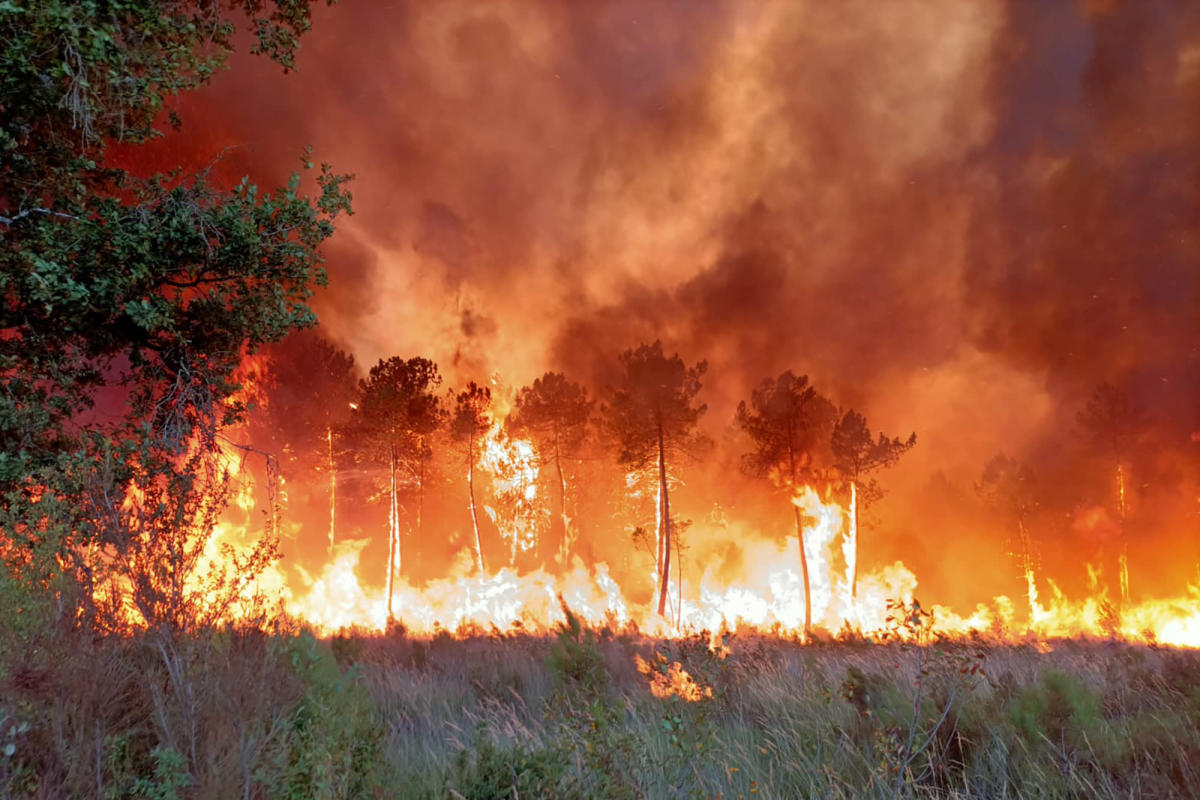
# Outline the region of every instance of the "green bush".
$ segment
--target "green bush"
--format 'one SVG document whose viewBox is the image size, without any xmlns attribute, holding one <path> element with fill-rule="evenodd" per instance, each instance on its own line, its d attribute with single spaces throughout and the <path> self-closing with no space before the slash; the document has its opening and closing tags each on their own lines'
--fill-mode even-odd
<svg viewBox="0 0 1200 800">
<path fill-rule="evenodd" d="M 473 747 L 460 750 L 455 760 L 450 786 L 454 793 L 468 800 L 502 800 L 506 798 L 564 798 L 572 796 L 564 783 L 568 762 L 565 753 L 559 749 L 541 748 L 529 748 L 518 744 L 502 749 L 495 744 L 485 724 L 481 722 L 477 727 Z"/>
<path fill-rule="evenodd" d="M 260 771 L 259 776 L 270 797 L 303 800 L 319 798 L 354 798 L 367 796 L 382 783 L 379 758 L 380 734 L 372 700 L 360 682 L 355 667 L 343 672 L 339 667 L 331 649 L 306 632 L 285 640 L 280 651 L 303 686 L 303 694 L 297 706 L 288 718 L 270 768 Z"/>
<path fill-rule="evenodd" d="M 564 605 L 567 621 L 560 625 L 555 642 L 551 646 L 547 664 L 551 672 L 559 683 L 570 689 L 579 691 L 588 696 L 598 696 L 604 694 L 608 686 L 608 676 L 603 657 L 594 634 L 590 629 L 584 630 L 578 618 Z"/>
<path fill-rule="evenodd" d="M 1022 691 L 1010 709 L 1010 718 L 1022 735 L 1029 741 L 1036 744 L 1043 737 L 1048 742 L 1061 746 L 1087 747 L 1095 743 L 1107 729 L 1100 711 L 1100 698 L 1078 677 L 1057 669 L 1049 669 L 1043 672 L 1037 684 Z"/>
</svg>

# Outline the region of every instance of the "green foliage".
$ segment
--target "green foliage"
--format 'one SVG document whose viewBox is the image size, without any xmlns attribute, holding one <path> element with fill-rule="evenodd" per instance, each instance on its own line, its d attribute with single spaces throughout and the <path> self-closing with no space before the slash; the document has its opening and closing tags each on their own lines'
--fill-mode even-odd
<svg viewBox="0 0 1200 800">
<path fill-rule="evenodd" d="M 563 604 L 566 622 L 560 625 L 555 640 L 551 646 L 547 661 L 551 673 L 564 688 L 593 698 L 602 696 L 608 687 L 608 676 L 602 653 L 598 647 L 594 633 L 589 629 L 583 629 L 577 616 Z"/>
<path fill-rule="evenodd" d="M 1049 669 L 1042 674 L 1037 684 L 1022 691 L 1009 710 L 1009 716 L 1019 732 L 1028 739 L 1035 740 L 1042 738 L 1059 745 L 1086 746 L 1089 735 L 1094 739 L 1103 722 L 1098 696 L 1078 677 L 1057 669 Z"/>
<path fill-rule="evenodd" d="M 1189 796 L 1200 777 L 1200 655 L 1119 645 L 1068 646 L 1044 655 L 1029 648 L 946 642 L 930 645 L 810 646 L 740 635 L 727 659 L 691 640 L 654 643 L 715 692 L 696 703 L 649 693 L 645 676 L 613 662 L 617 651 L 632 660 L 633 643 L 595 640 L 592 656 L 563 659 L 597 663 L 601 651 L 610 665 L 602 693 L 564 675 L 546 655 L 547 642 L 526 638 L 439 641 L 437 667 L 418 670 L 399 659 L 365 657 L 349 672 L 338 667 L 330 646 L 309 636 L 200 631 L 178 641 L 197 714 L 189 718 L 160 693 L 170 680 L 149 639 L 102 639 L 60 630 L 61 641 L 42 640 L 45 663 L 0 650 L 0 789 L 10 797 L 446 797 L 508 798 L 789 797 L 939 798 Z M 566 622 L 562 652 L 573 652 L 590 638 Z M 498 675 L 496 690 L 476 691 L 472 682 Z M 969 668 L 986 656 L 987 678 Z M 365 639 L 364 652 L 392 644 Z M 195 725 L 194 741 L 181 727 Z"/>
<path fill-rule="evenodd" d="M 122 503 L 132 485 L 178 499 L 175 508 L 158 516 L 149 527 L 171 527 L 221 496 L 197 488 L 188 477 L 199 451 L 212 455 L 218 430 L 243 416 L 234 375 L 244 352 L 316 321 L 306 300 L 325 279 L 319 247 L 333 232 L 333 220 L 351 209 L 344 177 L 323 164 L 315 173 L 313 197 L 302 191 L 300 173 L 273 191 L 261 191 L 246 179 L 231 187 L 214 185 L 208 174 L 135 177 L 105 154 L 112 141 L 135 145 L 155 137 L 166 97 L 204 85 L 231 53 L 239 10 L 251 21 L 256 50 L 291 68 L 301 34 L 309 28 L 309 1 L 227 3 L 43 0 L 0 3 L 0 250 L 0 442 L 0 557 L 34 571 L 30 585 L 53 581 L 41 568 L 50 565 L 79 584 L 83 603 L 100 577 L 95 571 L 120 559 L 144 561 L 157 555 L 129 553 L 125 547 L 148 529 L 126 513 Z M 127 400 L 127 413 L 84 415 L 102 390 Z M 52 543 L 58 552 L 49 560 L 40 552 Z M 304 170 L 315 170 L 309 153 L 303 154 Z"/>
<path fill-rule="evenodd" d="M 151 754 L 154 764 L 153 777 L 134 779 L 131 796 L 148 800 L 179 800 L 181 791 L 188 786 L 188 775 L 185 758 L 171 747 L 155 747 Z"/>
<path fill-rule="evenodd" d="M 281 654 L 302 684 L 303 694 L 297 706 L 287 719 L 270 770 L 259 775 L 272 798 L 354 798 L 368 796 L 381 780 L 377 763 L 379 755 L 379 729 L 371 699 L 362 685 L 354 668 L 342 672 L 331 650 L 306 632 L 284 643 Z"/>
<path fill-rule="evenodd" d="M 567 792 L 563 784 L 568 763 L 563 752 L 555 748 L 532 748 L 516 744 L 502 750 L 494 743 L 485 723 L 481 722 L 476 729 L 473 747 L 459 751 L 454 762 L 454 773 L 449 783 L 455 795 L 471 800 L 501 800 L 505 798 L 536 798 L 585 797 Z"/>
<path fill-rule="evenodd" d="M 140 752 L 135 745 L 133 730 L 106 737 L 103 743 L 102 775 L 105 779 L 103 797 L 107 800 L 118 800 L 122 798 L 138 798 L 142 800 L 179 800 L 181 791 L 188 787 L 189 777 L 186 760 L 182 754 L 170 746 L 158 745 L 148 752 Z"/>
</svg>

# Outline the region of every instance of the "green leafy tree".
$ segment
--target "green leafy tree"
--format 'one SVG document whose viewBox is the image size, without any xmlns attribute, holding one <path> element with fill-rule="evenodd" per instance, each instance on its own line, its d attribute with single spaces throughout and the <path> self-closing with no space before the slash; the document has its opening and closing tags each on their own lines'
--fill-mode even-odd
<svg viewBox="0 0 1200 800">
<path fill-rule="evenodd" d="M 446 418 L 437 391 L 442 382 L 436 365 L 428 359 L 417 357 L 406 360 L 393 357 L 378 362 L 360 384 L 360 393 L 348 431 L 349 440 L 371 461 L 388 467 L 389 539 L 387 582 L 387 611 L 391 618 L 394 579 L 401 566 L 401 512 L 399 498 L 407 474 L 418 494 L 417 517 L 418 538 L 422 534 L 421 519 L 425 480 L 432 453 L 432 437 Z"/>
<path fill-rule="evenodd" d="M 465 460 L 469 507 L 473 531 L 478 571 L 481 576 L 486 574 L 482 549 L 474 483 L 475 470 L 481 456 L 484 440 L 491 427 L 491 410 L 492 400 L 490 388 L 470 382 L 463 391 L 455 395 L 455 405 L 450 424 L 451 437 L 459 445 Z"/>
<path fill-rule="evenodd" d="M 564 461 L 577 457 L 587 435 L 588 423 L 594 403 L 589 397 L 584 387 L 569 380 L 560 373 L 548 372 L 528 386 L 521 389 L 516 398 L 513 411 L 504 422 L 512 436 L 528 436 L 533 443 L 543 469 L 548 465 L 554 467 L 558 486 L 558 510 L 557 521 L 558 559 L 563 566 L 567 566 L 570 555 L 570 524 L 567 512 L 567 500 L 568 488 Z"/>
<path fill-rule="evenodd" d="M 661 340 L 623 352 L 619 357 L 622 373 L 608 404 L 604 408 L 607 423 L 619 446 L 618 459 L 620 463 L 638 470 L 654 469 L 658 486 L 656 565 L 658 580 L 658 614 L 664 617 L 666 612 L 671 559 L 671 514 L 669 498 L 669 468 L 677 456 L 692 454 L 704 440 L 695 430 L 707 406 L 695 402 L 707 364 L 703 361 L 689 368 L 677 354 L 670 357 L 664 356 Z"/>
<path fill-rule="evenodd" d="M 821 395 L 809 384 L 807 376 L 797 376 L 789 370 L 777 377 L 764 380 L 753 392 L 749 405 L 744 401 L 739 404 L 735 417 L 736 425 L 750 437 L 755 449 L 744 456 L 744 464 L 748 472 L 758 477 L 775 477 L 792 493 L 799 486 L 805 474 L 813 469 L 815 452 L 827 439 L 836 419 L 836 411 L 832 403 Z M 805 631 L 810 631 L 812 619 L 810 579 L 800 508 L 792 502 L 799 548 L 805 597 Z"/>
<path fill-rule="evenodd" d="M 850 408 L 836 423 L 831 436 L 831 448 L 835 466 L 850 488 L 851 559 L 851 597 L 857 597 L 858 512 L 860 500 L 864 505 L 881 496 L 883 492 L 869 474 L 881 468 L 895 464 L 901 456 L 916 444 L 915 432 L 905 441 L 897 437 L 890 439 L 881 433 L 874 440 L 863 416 Z"/>
<path fill-rule="evenodd" d="M 91 597 L 97 565 L 120 563 L 121 557 L 93 555 L 128 546 L 147 530 L 156 508 L 138 502 L 166 486 L 172 501 L 198 509 L 218 484 L 190 480 L 199 462 L 220 460 L 220 431 L 245 412 L 233 375 L 245 352 L 316 321 L 305 301 L 325 279 L 318 248 L 333 232 L 333 220 L 351 208 L 342 177 L 323 164 L 316 178 L 317 197 L 304 195 L 299 174 L 277 190 L 261 192 L 246 179 L 230 189 L 213 186 L 206 173 L 138 178 L 105 162 L 109 144 L 135 145 L 155 138 L 167 96 L 199 87 L 224 65 L 235 40 L 234 18 L 246 14 L 256 37 L 253 49 L 293 68 L 299 37 L 309 28 L 310 2 L 186 2 L 42 0 L 0 3 L 0 332 L 0 537 L 6 557 L 50 552 L 81 586 L 80 599 Z M 93 412 L 98 398 L 125 395 L 119 411 Z"/>
</svg>

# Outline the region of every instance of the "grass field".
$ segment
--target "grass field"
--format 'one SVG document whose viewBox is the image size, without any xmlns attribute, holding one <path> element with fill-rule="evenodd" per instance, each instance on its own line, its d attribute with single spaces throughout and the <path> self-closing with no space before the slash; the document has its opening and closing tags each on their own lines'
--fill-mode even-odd
<svg viewBox="0 0 1200 800">
<path fill-rule="evenodd" d="M 974 641 L 914 645 L 855 642 L 800 643 L 754 635 L 729 636 L 713 650 L 708 635 L 669 641 L 565 627 L 558 636 L 502 635 L 413 639 L 398 631 L 382 636 L 341 636 L 324 642 L 300 633 L 208 632 L 181 638 L 89 639 L 49 634 L 4 653 L 0 688 L 0 789 L 4 797 L 285 798 L 356 797 L 470 798 L 1119 797 L 1188 797 L 1200 794 L 1200 653 L 1105 642 L 1055 641 L 1052 648 Z"/>
</svg>

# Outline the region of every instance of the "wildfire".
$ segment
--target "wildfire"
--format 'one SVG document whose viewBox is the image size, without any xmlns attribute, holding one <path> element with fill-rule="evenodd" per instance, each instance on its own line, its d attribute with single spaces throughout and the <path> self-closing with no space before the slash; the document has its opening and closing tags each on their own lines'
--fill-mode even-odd
<svg viewBox="0 0 1200 800">
<path fill-rule="evenodd" d="M 617 629 L 632 627 L 649 634 L 671 638 L 703 631 L 761 631 L 805 641 L 803 563 L 807 563 L 814 635 L 853 634 L 880 640 L 897 636 L 894 608 L 915 606 L 918 577 L 901 561 L 856 576 L 856 517 L 850 509 L 811 486 L 801 486 L 791 499 L 802 519 L 805 560 L 801 560 L 796 537 L 779 543 L 761 538 L 742 542 L 741 568 L 733 574 L 717 564 L 669 576 L 670 615 L 659 616 L 650 600 L 630 601 L 631 596 L 645 597 L 646 587 L 622 586 L 605 563 L 586 564 L 576 556 L 564 571 L 518 570 L 515 556 L 536 546 L 534 518 L 538 505 L 539 462 L 532 443 L 508 436 L 499 422 L 493 422 L 481 444 L 478 468 L 490 476 L 490 502 L 481 504 L 510 546 L 510 565 L 489 573 L 481 571 L 470 547 L 462 550 L 444 577 L 418 584 L 402 573 L 394 576 L 389 614 L 413 634 L 429 636 L 442 632 L 458 635 L 487 631 L 548 633 L 564 621 L 563 602 L 587 625 Z M 1010 598 L 999 596 L 964 615 L 936 604 L 929 609 L 928 625 L 933 634 L 1047 641 L 1080 636 L 1110 638 L 1182 647 L 1200 647 L 1200 588 L 1190 587 L 1184 597 L 1135 603 L 1111 601 L 1093 570 L 1093 592 L 1081 599 L 1070 599 L 1052 579 L 1038 576 L 1031 561 L 1021 564 L 1028 611 L 1019 616 Z M 388 590 L 361 560 L 367 539 L 338 539 L 318 572 L 271 563 L 239 587 L 238 597 L 222 609 L 224 619 L 254 619 L 266 600 L 325 635 L 349 628 L 380 632 L 389 626 Z M 195 567 L 182 590 L 203 601 L 212 591 L 214 573 L 228 579 L 253 553 L 262 533 L 259 489 L 245 464 L 248 451 L 223 441 L 218 460 L 231 488 L 229 508 L 209 533 L 194 531 Z M 654 665 L 638 660 L 656 695 L 695 700 L 707 695 L 679 665 L 660 658 Z M 116 578 L 96 588 L 97 599 L 108 602 L 128 594 L 130 585 Z M 135 517 L 149 500 L 136 486 L 126 496 L 121 511 Z M 1095 512 L 1077 522 L 1094 527 L 1105 521 Z M 267 533 L 274 531 L 274 512 L 268 513 Z M 127 613 L 129 624 L 141 624 L 131 608 Z M 257 369 L 247 380 L 251 397 Z"/>
<path fill-rule="evenodd" d="M 493 631 L 547 633 L 565 621 L 558 596 L 588 625 L 617 629 L 633 625 L 643 632 L 671 638 L 705 630 L 757 631 L 803 639 L 802 587 L 794 541 L 791 548 L 763 543 L 748 546 L 745 571 L 733 579 L 719 580 L 714 571 L 706 571 L 697 582 L 683 581 L 682 619 L 675 625 L 653 613 L 652 604 L 634 605 L 603 563 L 587 566 L 577 559 L 566 574 L 555 575 L 543 570 L 521 573 L 508 567 L 486 576 L 477 575 L 470 550 L 463 550 L 447 577 L 418 586 L 399 578 L 394 587 L 393 614 L 414 635 L 457 634 Z M 1193 586 L 1185 597 L 1125 605 L 1118 614 L 1103 592 L 1074 601 L 1048 579 L 1049 595 L 1035 617 L 1020 619 L 1010 599 L 1000 596 L 964 615 L 942 606 L 931 606 L 930 626 L 936 634 L 959 636 L 975 633 L 992 637 L 1045 640 L 1082 636 L 1200 648 L 1200 590 Z M 918 586 L 917 576 L 900 561 L 860 576 L 857 598 L 851 599 L 845 566 L 835 559 L 848 532 L 847 511 L 806 486 L 795 497 L 808 521 L 805 537 L 812 579 L 814 618 L 829 636 L 847 630 L 878 640 L 896 635 L 889 625 L 890 603 L 912 603 Z M 268 570 L 257 585 L 279 599 L 288 613 L 327 635 L 348 628 L 381 631 L 388 625 L 384 587 L 366 582 L 361 556 L 365 540 L 339 542 L 331 559 L 317 575 L 303 572 L 289 583 L 279 569 Z M 654 670 L 654 691 L 694 699 L 699 691 L 677 664 Z M 204 554 L 216 560 L 227 547 L 241 547 L 248 534 L 236 525 L 222 524 Z"/>
</svg>

